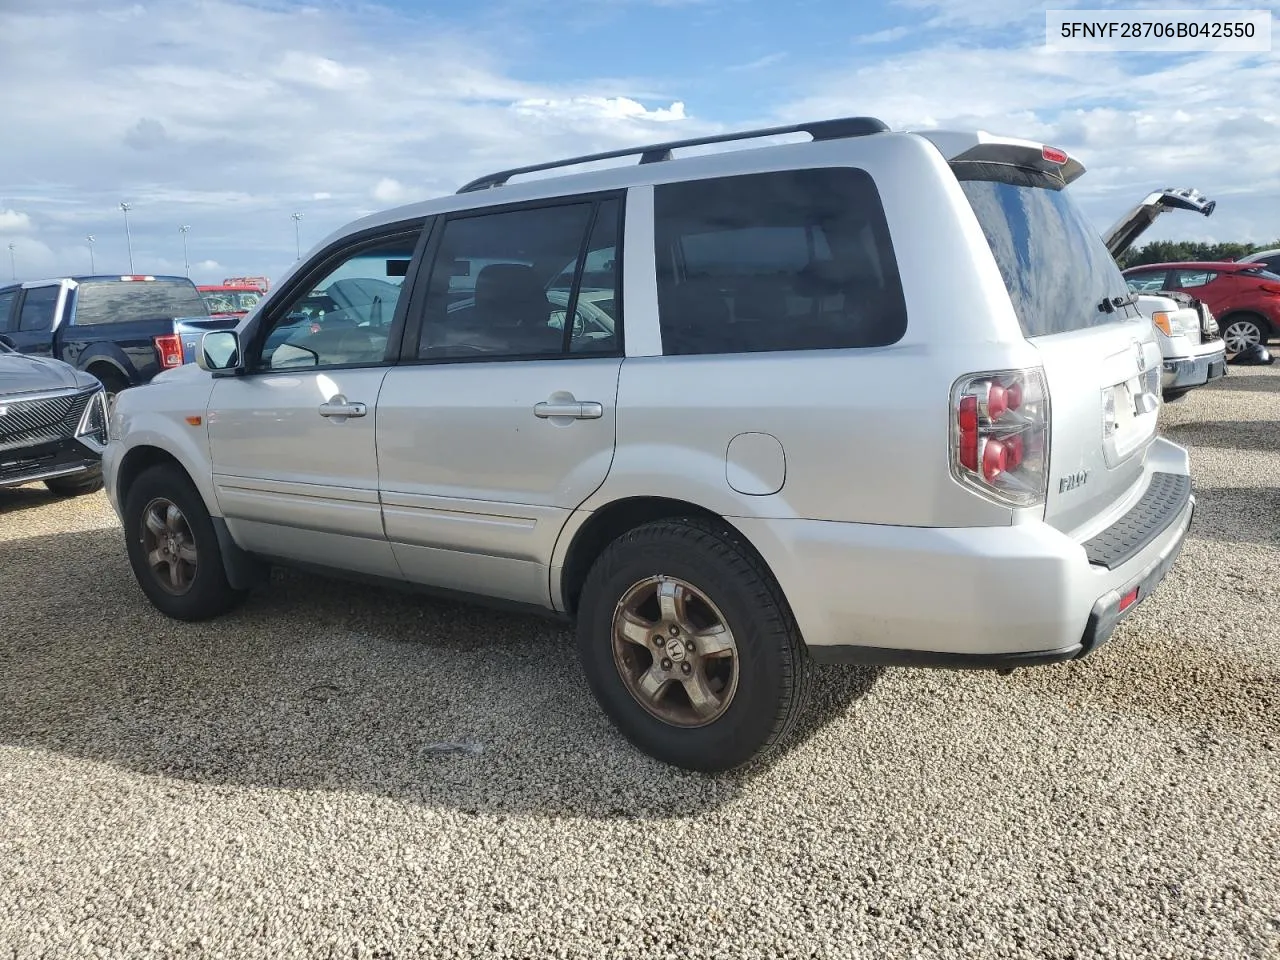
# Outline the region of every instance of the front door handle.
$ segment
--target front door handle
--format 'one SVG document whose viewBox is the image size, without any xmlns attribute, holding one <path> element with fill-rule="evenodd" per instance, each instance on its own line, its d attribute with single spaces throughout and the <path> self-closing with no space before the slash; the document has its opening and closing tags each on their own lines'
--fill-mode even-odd
<svg viewBox="0 0 1280 960">
<path fill-rule="evenodd" d="M 600 402 L 564 400 L 541 401 L 534 405 L 534 416 L 545 419 L 554 418 L 597 419 L 603 417 L 603 406 Z"/>
<path fill-rule="evenodd" d="M 332 419 L 338 422 L 342 422 L 349 418 L 365 417 L 367 413 L 366 403 L 358 402 L 350 402 L 343 395 L 338 394 L 319 406 L 318 411 L 321 416 Z"/>
</svg>

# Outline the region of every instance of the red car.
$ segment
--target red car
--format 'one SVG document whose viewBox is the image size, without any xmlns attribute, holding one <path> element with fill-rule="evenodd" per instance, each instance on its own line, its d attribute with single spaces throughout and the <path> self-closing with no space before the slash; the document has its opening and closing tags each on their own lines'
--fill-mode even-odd
<svg viewBox="0 0 1280 960">
<path fill-rule="evenodd" d="M 1261 343 L 1280 333 L 1280 275 L 1268 272 L 1264 262 L 1179 262 L 1136 266 L 1123 272 L 1131 292 L 1152 293 L 1164 290 L 1184 291 L 1205 303 L 1218 321 L 1227 352 L 1233 354 L 1249 346 Z"/>
</svg>

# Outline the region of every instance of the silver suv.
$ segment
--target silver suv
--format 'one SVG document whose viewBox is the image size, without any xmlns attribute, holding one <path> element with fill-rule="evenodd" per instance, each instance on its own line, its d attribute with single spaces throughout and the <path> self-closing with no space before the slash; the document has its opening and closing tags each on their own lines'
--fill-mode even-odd
<svg viewBox="0 0 1280 960">
<path fill-rule="evenodd" d="M 895 133 L 873 118 L 850 118 L 650 146 L 506 171 L 470 183 L 455 195 L 366 217 L 335 233 L 295 266 L 235 331 L 206 334 L 198 361 L 120 396 L 103 465 L 140 588 L 166 615 L 193 620 L 223 614 L 264 578 L 265 563 L 306 565 L 552 611 L 574 622 L 582 668 L 603 709 L 635 745 L 668 763 L 708 771 L 738 766 L 778 744 L 802 710 L 813 661 L 1008 669 L 1087 655 L 1153 590 L 1177 556 L 1194 508 L 1186 451 L 1156 436 L 1162 362 L 1150 321 L 1136 310 L 1107 248 L 1065 189 L 1084 169 L 1060 149 L 984 133 Z M 811 139 L 672 159 L 679 148 L 805 132 Z M 540 179 L 527 174 L 626 155 L 640 163 Z"/>
</svg>

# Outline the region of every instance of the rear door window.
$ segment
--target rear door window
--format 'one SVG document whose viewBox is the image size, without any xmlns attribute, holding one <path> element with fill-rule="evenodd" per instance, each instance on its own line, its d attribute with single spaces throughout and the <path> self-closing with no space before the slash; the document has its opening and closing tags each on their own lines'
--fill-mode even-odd
<svg viewBox="0 0 1280 960">
<path fill-rule="evenodd" d="M 52 330 L 58 296 L 62 287 L 55 285 L 27 289 L 22 303 L 18 329 L 24 332 L 37 332 Z"/>
<path fill-rule="evenodd" d="M 878 192 L 869 173 L 854 168 L 825 168 L 744 175 L 656 186 L 655 191 L 655 237 L 660 321 L 665 355 L 833 349 L 884 346 L 898 341 L 906 331 L 907 317 L 898 270 Z"/>
<path fill-rule="evenodd" d="M 209 310 L 196 287 L 190 282 L 158 280 L 152 281 L 95 281 L 80 282 L 77 293 L 74 323 L 78 326 L 113 324 L 141 321 L 209 316 Z"/>
<path fill-rule="evenodd" d="M 956 164 L 958 178 L 984 233 L 1003 278 L 1024 335 L 1028 338 L 1089 328 L 1131 319 L 1139 315 L 1132 308 L 1106 309 L 1102 303 L 1129 295 L 1125 280 L 1094 225 L 1082 213 L 1060 181 L 1033 171 L 1001 164 Z"/>
</svg>

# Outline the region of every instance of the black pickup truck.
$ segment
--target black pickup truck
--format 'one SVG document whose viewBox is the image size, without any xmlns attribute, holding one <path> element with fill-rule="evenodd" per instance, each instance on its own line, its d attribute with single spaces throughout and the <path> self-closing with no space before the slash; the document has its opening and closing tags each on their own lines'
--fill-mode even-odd
<svg viewBox="0 0 1280 960">
<path fill-rule="evenodd" d="M 0 286 L 0 341 L 21 353 L 58 359 L 99 379 L 110 397 L 126 388 L 147 382 L 159 372 L 192 361 L 200 336 L 209 330 L 234 329 L 239 317 L 212 317 L 193 282 L 187 277 L 138 275 L 122 276 L 97 275 L 58 278 Z"/>
</svg>

